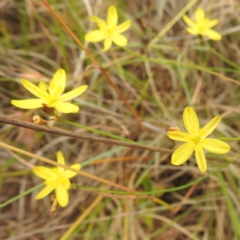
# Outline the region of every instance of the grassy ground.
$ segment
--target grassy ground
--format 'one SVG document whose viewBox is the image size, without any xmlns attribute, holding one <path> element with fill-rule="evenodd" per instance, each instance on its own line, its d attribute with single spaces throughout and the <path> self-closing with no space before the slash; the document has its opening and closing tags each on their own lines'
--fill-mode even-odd
<svg viewBox="0 0 240 240">
<path fill-rule="evenodd" d="M 11 99 L 25 99 L 33 97 L 20 83 L 20 79 L 24 78 L 36 84 L 41 81 L 48 82 L 57 69 L 62 68 L 67 72 L 67 90 L 85 84 L 89 85 L 88 90 L 73 101 L 82 108 L 77 114 L 62 114 L 61 122 L 55 123 L 56 127 L 91 136 L 107 137 L 102 133 L 116 135 L 124 141 L 128 139 L 147 146 L 174 150 L 180 144 L 167 137 L 165 129 L 171 126 L 176 126 L 185 131 L 182 119 L 183 110 L 187 106 L 192 106 L 196 111 L 202 127 L 215 116 L 221 114 L 224 118 L 211 136 L 227 141 L 231 146 L 231 151 L 225 155 L 217 155 L 206 152 L 208 169 L 206 174 L 202 174 L 197 167 L 194 154 L 185 164 L 178 166 L 171 165 L 171 153 L 118 146 L 110 143 L 106 144 L 26 129 L 4 124 L 0 125 L 0 138 L 2 142 L 36 155 L 55 160 L 57 151 L 62 150 L 68 165 L 77 162 L 82 164 L 82 171 L 137 191 L 137 193 L 131 193 L 96 180 L 78 175 L 73 180 L 76 189 L 70 191 L 70 202 L 66 208 L 59 207 L 53 215 L 49 216 L 52 201 L 50 196 L 35 201 L 35 197 L 42 187 L 33 188 L 43 182 L 30 172 L 33 165 L 49 166 L 35 157 L 30 157 L 2 147 L 0 153 L 0 180 L 1 192 L 0 239 L 50 239 L 104 239 L 108 240 L 123 239 L 127 240 L 148 239 L 158 240 L 173 239 L 225 240 L 240 239 L 239 150 L 238 138 L 240 129 L 239 119 L 240 49 L 239 20 L 240 6 L 238 0 L 208 1 L 178 1 L 172 0 L 114 1 L 49 0 L 48 2 L 112 79 L 129 103 L 135 110 L 144 128 L 140 128 L 134 116 L 116 91 L 105 78 L 96 64 L 92 64 L 89 58 L 66 31 L 40 0 L 26 1 L 3 0 L 0 4 L 0 114 L 5 117 L 31 122 L 33 115 L 38 114 L 47 120 L 47 116 L 41 109 L 33 110 L 22 110 L 10 104 Z M 131 28 L 124 34 L 128 39 L 128 44 L 123 50 L 114 44 L 108 52 L 101 52 L 102 43 L 84 43 L 84 34 L 96 27 L 87 17 L 93 14 L 105 19 L 108 5 L 115 4 L 119 14 L 119 23 L 131 18 L 132 23 Z M 198 37 L 188 34 L 182 17 L 184 13 L 192 18 L 197 7 L 202 7 L 210 18 L 219 18 L 219 24 L 213 29 L 221 33 L 223 37 L 221 41 L 213 41 L 206 39 L 200 41 Z M 184 8 L 189 4 L 189 10 Z"/>
</svg>

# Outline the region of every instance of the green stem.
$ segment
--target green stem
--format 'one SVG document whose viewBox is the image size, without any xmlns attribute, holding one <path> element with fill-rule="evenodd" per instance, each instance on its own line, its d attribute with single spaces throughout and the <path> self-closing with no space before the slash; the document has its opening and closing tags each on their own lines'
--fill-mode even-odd
<svg viewBox="0 0 240 240">
<path fill-rule="evenodd" d="M 66 123 L 70 125 L 75 126 L 79 128 L 81 128 L 91 132 L 98 133 L 98 134 L 110 137 L 114 139 L 116 139 L 126 142 L 133 143 L 137 143 L 137 142 L 121 137 L 108 133 L 101 131 L 88 127 L 85 126 L 80 124 L 74 123 L 70 121 L 64 120 L 61 119 L 60 122 Z"/>
</svg>

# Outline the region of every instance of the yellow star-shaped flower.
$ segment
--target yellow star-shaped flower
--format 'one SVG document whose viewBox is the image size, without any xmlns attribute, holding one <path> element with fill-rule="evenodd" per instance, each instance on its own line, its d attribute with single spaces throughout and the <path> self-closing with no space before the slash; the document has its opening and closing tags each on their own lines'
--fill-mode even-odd
<svg viewBox="0 0 240 240">
<path fill-rule="evenodd" d="M 185 22 L 189 27 L 187 30 L 190 34 L 195 35 L 200 34 L 198 35 L 206 36 L 211 39 L 214 40 L 221 40 L 222 36 L 218 33 L 210 28 L 218 24 L 219 20 L 217 19 L 209 20 L 211 19 L 205 18 L 205 14 L 203 9 L 197 9 L 196 13 L 195 14 L 195 22 L 185 15 L 184 14 L 183 18 Z"/>
<path fill-rule="evenodd" d="M 219 154 L 225 154 L 230 150 L 230 146 L 226 143 L 222 141 L 215 139 L 209 138 L 205 138 L 210 135 L 220 122 L 221 120 L 221 116 L 217 116 L 213 118 L 210 122 L 206 124 L 203 128 L 199 129 L 199 122 L 196 114 L 193 108 L 187 106 L 184 111 L 183 116 L 184 125 L 188 133 L 183 132 L 176 130 L 171 131 L 171 130 L 167 132 L 169 138 L 179 141 L 186 142 L 175 150 L 172 156 L 172 165 L 180 165 L 189 159 L 193 152 L 195 151 L 196 160 L 200 171 L 204 173 L 207 169 L 207 165 L 205 155 L 203 149 L 205 149 L 212 153 Z"/>
<path fill-rule="evenodd" d="M 93 16 L 90 17 L 90 20 L 94 22 L 98 25 L 99 29 L 100 30 L 95 30 L 91 31 L 85 35 L 85 40 L 89 42 L 97 42 L 105 40 L 104 41 L 104 47 L 101 51 L 107 51 L 111 46 L 113 41 L 116 45 L 117 45 L 121 47 L 127 45 L 127 38 L 120 33 L 122 33 L 126 31 L 130 26 L 132 21 L 128 20 L 117 26 L 118 22 L 118 16 L 116 8 L 114 6 L 110 6 L 108 9 L 108 13 L 106 22 L 103 20 L 97 17 Z"/>
<path fill-rule="evenodd" d="M 55 190 L 56 197 L 57 203 L 62 207 L 68 206 L 67 205 L 69 201 L 68 189 L 69 189 L 71 184 L 69 179 L 75 176 L 77 173 L 74 172 L 69 170 L 65 170 L 64 168 L 60 167 L 49 168 L 40 166 L 37 166 L 33 168 L 34 175 L 35 174 L 39 177 L 45 180 L 45 183 L 46 187 L 44 188 L 37 194 L 36 199 L 41 199 L 48 195 L 48 194 L 54 190 Z M 65 165 L 65 161 L 63 156 L 61 152 L 59 150 L 57 153 L 57 159 L 58 163 L 63 164 Z M 80 164 L 73 164 L 71 167 L 79 171 L 81 167 Z"/>
<path fill-rule="evenodd" d="M 54 75 L 48 87 L 44 82 L 40 82 L 38 87 L 33 84 L 27 80 L 21 79 L 21 82 L 25 88 L 39 99 L 14 100 L 10 102 L 17 107 L 24 109 L 34 109 L 43 107 L 54 108 L 60 112 L 65 113 L 75 113 L 79 111 L 79 107 L 69 102 L 65 102 L 78 96 L 84 92 L 89 86 L 85 85 L 81 86 L 67 93 L 63 94 L 66 86 L 66 74 L 63 69 L 59 69 Z"/>
</svg>

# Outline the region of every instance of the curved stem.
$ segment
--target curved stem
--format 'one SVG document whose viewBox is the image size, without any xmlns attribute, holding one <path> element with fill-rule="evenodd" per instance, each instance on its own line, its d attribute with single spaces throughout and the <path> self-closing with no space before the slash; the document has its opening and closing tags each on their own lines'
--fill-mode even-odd
<svg viewBox="0 0 240 240">
<path fill-rule="evenodd" d="M 108 82 L 114 89 L 118 94 L 119 96 L 124 102 L 136 120 L 140 128 L 143 128 L 143 126 L 141 122 L 141 120 L 137 113 L 124 96 L 121 91 L 108 74 L 103 68 L 94 58 L 88 50 L 84 47 L 82 43 L 77 37 L 58 15 L 51 7 L 47 2 L 46 0 L 42 0 L 42 1 L 55 18 L 57 19 L 69 34 L 76 42 L 80 47 L 86 54 L 92 62 L 96 68 L 97 66 L 98 68 L 104 76 Z"/>
</svg>

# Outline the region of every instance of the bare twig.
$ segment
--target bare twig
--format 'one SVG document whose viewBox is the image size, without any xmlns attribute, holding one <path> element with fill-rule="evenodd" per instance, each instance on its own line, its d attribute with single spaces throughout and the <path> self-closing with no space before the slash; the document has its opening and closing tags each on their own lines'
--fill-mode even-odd
<svg viewBox="0 0 240 240">
<path fill-rule="evenodd" d="M 107 138 L 91 136 L 89 135 L 85 135 L 69 131 L 54 127 L 50 128 L 46 126 L 38 125 L 31 123 L 19 120 L 7 118 L 7 117 L 0 116 L 0 122 L 20 127 L 31 129 L 33 130 L 46 132 L 74 138 L 80 139 L 97 142 L 110 144 L 128 147 L 142 149 L 153 151 L 169 153 L 173 153 L 171 152 L 173 151 L 165 148 L 156 148 L 148 146 L 141 145 L 136 143 L 137 144 L 125 142 L 119 140 L 115 140 Z"/>
</svg>

